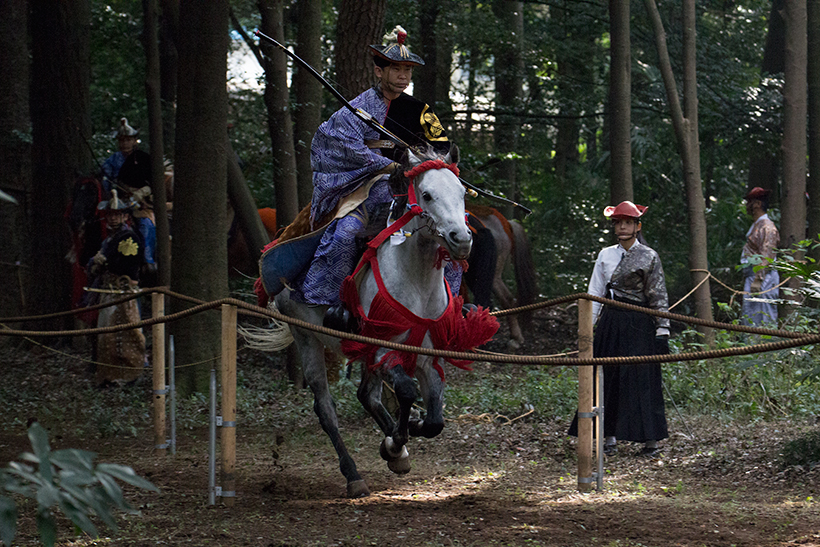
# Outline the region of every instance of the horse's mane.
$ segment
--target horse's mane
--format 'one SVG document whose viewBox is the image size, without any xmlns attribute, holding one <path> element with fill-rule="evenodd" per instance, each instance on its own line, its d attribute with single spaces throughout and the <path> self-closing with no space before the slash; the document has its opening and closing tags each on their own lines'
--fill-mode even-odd
<svg viewBox="0 0 820 547">
<path fill-rule="evenodd" d="M 406 150 L 401 158 L 400 167 L 396 169 L 390 177 L 388 182 L 393 196 L 394 203 L 391 216 L 395 219 L 400 217 L 406 209 L 408 189 L 411 181 L 403 174 L 412 168 L 409 158 L 409 154 Z M 443 155 L 428 145 L 427 149 L 420 153 L 416 150 L 416 156 L 422 162 L 430 160 L 442 159 Z"/>
</svg>

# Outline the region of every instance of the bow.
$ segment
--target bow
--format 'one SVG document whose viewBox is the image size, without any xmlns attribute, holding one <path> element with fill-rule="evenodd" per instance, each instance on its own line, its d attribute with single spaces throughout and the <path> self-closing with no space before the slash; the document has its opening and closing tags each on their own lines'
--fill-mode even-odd
<svg viewBox="0 0 820 547">
<path fill-rule="evenodd" d="M 383 126 L 367 112 L 354 106 L 309 64 L 287 48 L 282 44 L 256 29 L 255 35 L 280 49 L 311 74 L 335 97 L 350 111 L 366 124 L 385 135 L 397 145 L 405 149 L 415 150 L 415 148 Z M 480 195 L 487 198 L 496 200 L 523 209 L 527 215 L 531 213 L 530 209 L 510 199 L 496 195 L 488 191 L 481 189 L 459 177 L 460 182 L 469 190 L 472 195 Z"/>
</svg>

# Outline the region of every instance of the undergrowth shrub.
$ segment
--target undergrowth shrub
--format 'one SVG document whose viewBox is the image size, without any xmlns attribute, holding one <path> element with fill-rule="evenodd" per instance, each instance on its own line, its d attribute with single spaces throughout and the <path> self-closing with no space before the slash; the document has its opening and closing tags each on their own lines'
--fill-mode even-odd
<svg viewBox="0 0 820 547">
<path fill-rule="evenodd" d="M 820 429 L 814 429 L 801 436 L 785 443 L 782 453 L 781 460 L 782 467 L 786 467 L 800 465 L 811 469 L 820 464 Z"/>
</svg>

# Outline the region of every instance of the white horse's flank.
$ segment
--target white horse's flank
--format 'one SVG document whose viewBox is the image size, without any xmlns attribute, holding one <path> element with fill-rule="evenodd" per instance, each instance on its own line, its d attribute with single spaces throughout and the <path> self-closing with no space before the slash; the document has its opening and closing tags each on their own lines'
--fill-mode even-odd
<svg viewBox="0 0 820 547">
<path fill-rule="evenodd" d="M 387 242 L 378 248 L 377 256 L 384 285 L 391 296 L 418 317 L 432 319 L 440 317 L 448 307 L 449 301 L 444 279 L 444 268 L 435 268 L 439 247 L 443 246 L 453 260 L 465 260 L 471 251 L 472 235 L 466 224 L 464 202 L 465 191 L 457 176 L 450 169 L 430 169 L 417 176 L 414 186 L 418 204 L 424 213 L 412 219 L 402 230 L 414 234 L 399 244 Z M 385 367 L 373 372 L 362 366 L 362 380 L 357 393 L 359 400 L 373 417 L 386 436 L 379 452 L 394 472 L 401 473 L 409 471 L 409 457 L 405 446 L 410 435 L 432 437 L 443 429 L 443 381 L 432 365 L 432 357 L 418 355 L 415 374 L 426 410 L 425 420 L 410 417 L 411 406 L 417 397 L 416 385 L 401 366 Z M 352 497 L 368 495 L 369 489 L 358 473 L 355 463 L 346 448 L 339 432 L 335 406 L 328 390 L 324 353 L 325 347 L 339 352 L 339 339 L 292 326 L 293 338 L 297 345 L 305 378 L 314 394 L 314 409 L 339 456 L 340 468 L 347 480 L 347 494 Z M 289 290 L 285 290 L 275 297 L 275 305 L 282 314 L 321 326 L 327 307 L 302 304 L 291 300 Z M 367 268 L 359 287 L 360 302 L 366 314 L 379 290 L 371 268 Z M 398 420 L 394 419 L 381 403 L 381 390 L 383 380 L 393 387 L 400 405 Z M 408 169 L 434 158 L 415 156 L 411 152 Z M 457 163 L 457 148 L 442 159 L 447 163 Z M 381 347 L 376 356 L 376 363 L 388 350 Z M 406 331 L 393 340 L 400 343 L 408 336 Z M 428 333 L 422 346 L 433 347 Z M 283 347 L 281 338 L 277 347 Z"/>
</svg>

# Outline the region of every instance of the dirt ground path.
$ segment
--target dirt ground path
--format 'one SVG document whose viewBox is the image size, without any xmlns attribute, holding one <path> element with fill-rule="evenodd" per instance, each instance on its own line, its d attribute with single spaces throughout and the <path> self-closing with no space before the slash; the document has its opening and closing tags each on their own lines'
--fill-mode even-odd
<svg viewBox="0 0 820 547">
<path fill-rule="evenodd" d="M 528 545 L 561 546 L 820 546 L 820 511 L 816 505 L 818 470 L 782 469 L 777 463 L 777 443 L 800 426 L 759 425 L 738 431 L 713 423 L 694 424 L 697 430 L 707 432 L 698 442 L 678 434 L 668 440 L 660 456 L 650 460 L 636 456 L 637 447 L 626 445 L 606 461 L 604 491 L 580 494 L 576 485 L 574 441 L 564 434 L 565 424 L 544 423 L 535 419 L 507 425 L 464 418 L 449 421 L 440 439 L 411 441 L 412 472 L 401 476 L 391 474 L 378 455 L 379 436 L 370 424 L 343 423 L 362 474 L 373 494 L 365 499 L 345 499 L 345 485 L 331 447 L 319 427 L 273 433 L 239 428 L 236 497 L 233 507 L 207 504 L 207 431 L 185 431 L 176 457 L 154 458 L 148 430 L 141 438 L 104 441 L 94 448 L 102 460 L 127 464 L 161 488 L 160 494 L 134 491 L 128 495 L 142 515 L 120 515 L 121 531 L 115 538 L 104 542 L 78 539 L 60 545 L 125 545 L 316 546 L 323 545 L 438 546 Z M 35 545 L 33 507 L 22 507 L 19 545 Z M 0 458 L 22 447 L 19 436 L 0 435 Z M 76 439 L 60 438 L 53 447 L 71 446 Z M 73 537 L 67 523 L 61 523 L 61 538 Z"/>
</svg>

